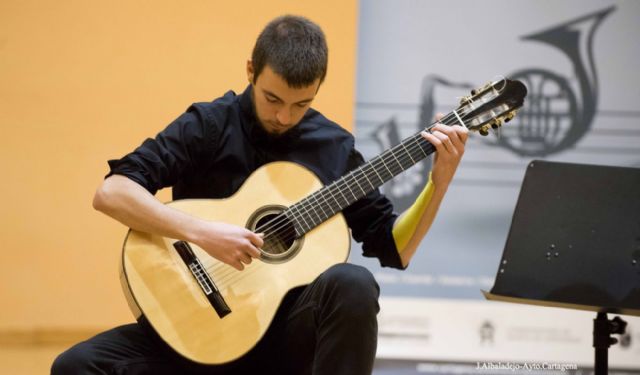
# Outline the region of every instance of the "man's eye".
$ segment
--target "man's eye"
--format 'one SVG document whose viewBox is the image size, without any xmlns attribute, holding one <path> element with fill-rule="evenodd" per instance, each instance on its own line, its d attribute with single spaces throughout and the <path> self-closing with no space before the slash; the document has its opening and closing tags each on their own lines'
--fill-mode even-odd
<svg viewBox="0 0 640 375">
<path fill-rule="evenodd" d="M 297 106 L 301 108 L 307 107 L 306 106 L 310 103 L 298 103 Z"/>
<path fill-rule="evenodd" d="M 266 100 L 270 103 L 276 103 L 277 101 L 277 99 L 270 97 L 266 97 Z"/>
</svg>

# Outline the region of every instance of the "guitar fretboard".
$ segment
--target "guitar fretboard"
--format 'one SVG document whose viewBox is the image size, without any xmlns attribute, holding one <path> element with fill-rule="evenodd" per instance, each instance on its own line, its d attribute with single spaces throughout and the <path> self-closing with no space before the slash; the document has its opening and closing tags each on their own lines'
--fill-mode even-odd
<svg viewBox="0 0 640 375">
<path fill-rule="evenodd" d="M 293 223 L 296 237 L 300 237 L 355 202 L 364 197 L 391 179 L 422 160 L 435 151 L 435 147 L 421 136 L 418 132 L 335 181 L 288 208 L 283 214 Z M 470 130 L 479 130 L 482 135 L 487 135 L 490 127 L 499 127 L 502 121 L 507 121 L 515 115 L 515 109 L 520 108 L 527 93 L 526 87 L 519 81 L 505 79 L 489 84 L 478 90 L 473 90 L 471 96 L 463 98 L 459 107 L 443 117 L 439 122 L 449 126 L 459 124 Z M 433 123 L 424 130 L 430 130 L 434 125 Z"/>
</svg>

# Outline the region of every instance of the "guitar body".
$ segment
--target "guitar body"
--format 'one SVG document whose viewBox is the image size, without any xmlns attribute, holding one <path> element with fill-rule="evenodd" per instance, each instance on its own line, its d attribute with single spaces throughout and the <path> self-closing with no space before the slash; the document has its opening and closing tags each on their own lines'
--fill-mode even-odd
<svg viewBox="0 0 640 375">
<path fill-rule="evenodd" d="M 273 260 L 256 259 L 242 271 L 238 271 L 212 257 L 195 245 L 191 245 L 196 256 L 206 269 L 231 311 L 221 318 L 211 305 L 197 281 L 174 247 L 175 240 L 131 230 L 124 243 L 121 267 L 121 282 L 131 310 L 138 317 L 143 314 L 163 340 L 179 353 L 196 362 L 207 364 L 219 364 L 235 360 L 250 350 L 266 332 L 285 294 L 291 289 L 311 282 L 330 266 L 347 260 L 350 244 L 350 234 L 342 215 L 338 213 L 296 241 L 297 249 L 285 258 Z M 180 200 L 167 203 L 172 207 L 207 220 L 223 222 L 253 229 L 247 224 L 262 208 L 288 207 L 322 187 L 317 177 L 305 168 L 291 162 L 275 162 L 261 167 L 252 174 L 236 194 L 229 198 L 220 200 L 208 199 Z"/>
</svg>

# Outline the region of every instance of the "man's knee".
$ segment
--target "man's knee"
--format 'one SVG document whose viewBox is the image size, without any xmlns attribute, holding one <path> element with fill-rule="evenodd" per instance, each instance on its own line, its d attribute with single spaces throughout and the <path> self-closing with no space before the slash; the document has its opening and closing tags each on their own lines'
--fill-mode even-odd
<svg viewBox="0 0 640 375">
<path fill-rule="evenodd" d="M 378 303 L 379 291 L 379 287 L 374 277 L 370 271 L 364 267 L 351 264 L 343 263 L 331 267 L 323 273 L 322 277 L 323 281 L 331 288 L 333 292 L 338 293 L 344 302 L 354 306 L 361 306 L 364 308 L 370 307 L 376 314 L 379 309 Z"/>
<path fill-rule="evenodd" d="M 65 375 L 82 374 L 95 373 L 93 372 L 89 372 L 89 360 L 87 354 L 83 349 L 82 344 L 79 344 L 60 354 L 54 361 L 51 368 L 51 375 Z"/>
<path fill-rule="evenodd" d="M 357 265 L 346 263 L 341 263 L 328 268 L 323 274 L 323 278 L 330 283 L 338 283 L 342 285 L 349 285 L 354 287 L 371 288 L 379 291 L 379 287 L 373 275 L 367 268 Z"/>
</svg>

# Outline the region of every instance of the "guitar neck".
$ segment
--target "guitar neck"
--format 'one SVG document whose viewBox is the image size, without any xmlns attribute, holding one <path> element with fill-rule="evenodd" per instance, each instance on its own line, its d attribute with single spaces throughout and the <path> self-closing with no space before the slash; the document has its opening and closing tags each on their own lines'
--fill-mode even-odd
<svg viewBox="0 0 640 375">
<path fill-rule="evenodd" d="M 421 136 L 418 132 L 335 181 L 288 208 L 284 213 L 294 225 L 297 237 L 300 237 L 358 200 L 365 196 L 435 151 L 435 147 Z M 527 92 L 526 86 L 518 80 L 501 79 L 471 92 L 471 96 L 463 97 L 459 107 L 442 118 L 439 122 L 446 125 L 460 124 L 471 130 L 477 130 L 482 135 L 487 135 L 490 128 L 496 128 L 515 117 L 515 110 L 522 106 Z M 430 131 L 434 123 L 425 129 Z"/>
<path fill-rule="evenodd" d="M 301 236 L 376 189 L 385 183 L 425 158 L 435 151 L 435 147 L 421 136 L 420 131 L 402 141 L 397 145 L 368 161 L 337 180 L 289 207 L 285 214 L 294 224 L 297 236 Z M 442 118 L 441 123 L 447 125 L 457 124 L 456 116 L 452 113 Z M 426 130 L 430 129 L 434 125 L 430 125 Z"/>
</svg>

